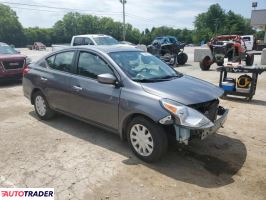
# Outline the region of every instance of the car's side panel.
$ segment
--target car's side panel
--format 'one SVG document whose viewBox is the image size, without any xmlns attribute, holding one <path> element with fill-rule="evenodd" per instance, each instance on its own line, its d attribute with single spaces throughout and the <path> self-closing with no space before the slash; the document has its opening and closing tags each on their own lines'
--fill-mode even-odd
<svg viewBox="0 0 266 200">
<path fill-rule="evenodd" d="M 121 88 L 111 85 L 101 84 L 96 80 L 84 77 L 78 76 L 73 75 L 73 79 L 72 85 L 77 86 L 81 88 L 80 90 L 73 90 L 71 96 L 70 100 L 68 103 L 73 106 L 73 113 L 83 118 L 103 124 L 114 129 L 118 130 L 118 113 L 119 101 L 121 90 Z"/>
<path fill-rule="evenodd" d="M 159 120 L 169 115 L 169 114 L 170 113 L 163 109 L 159 102 L 160 98 L 160 97 L 153 95 L 147 93 L 142 90 L 132 90 L 127 88 L 123 88 L 121 94 L 120 98 L 119 113 L 119 132 L 121 137 L 122 137 L 124 124 L 128 117 L 135 114 L 139 114 L 147 117 L 157 123 Z"/>
<path fill-rule="evenodd" d="M 43 88 L 43 90 L 48 101 L 53 108 L 63 110 L 67 112 L 71 112 L 71 107 L 68 102 L 70 101 L 72 89 L 71 86 L 71 74 L 50 69 L 47 69 L 47 70 L 43 72 L 39 80 L 40 81 Z M 44 80 L 42 80 L 42 77 L 44 77 Z"/>
</svg>

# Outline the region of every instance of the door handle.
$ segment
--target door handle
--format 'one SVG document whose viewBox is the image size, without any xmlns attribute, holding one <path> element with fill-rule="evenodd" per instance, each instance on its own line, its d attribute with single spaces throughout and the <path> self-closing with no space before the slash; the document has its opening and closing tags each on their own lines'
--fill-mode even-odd
<svg viewBox="0 0 266 200">
<path fill-rule="evenodd" d="M 41 81 L 47 81 L 48 79 L 44 77 L 41 77 Z"/>
<path fill-rule="evenodd" d="M 82 91 L 83 87 L 82 89 L 80 86 L 73 86 L 73 89 L 77 91 Z"/>
</svg>

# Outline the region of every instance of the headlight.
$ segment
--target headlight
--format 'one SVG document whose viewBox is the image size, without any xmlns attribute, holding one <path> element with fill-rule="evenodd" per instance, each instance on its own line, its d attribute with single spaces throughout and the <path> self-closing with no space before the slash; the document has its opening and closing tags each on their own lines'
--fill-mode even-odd
<svg viewBox="0 0 266 200">
<path fill-rule="evenodd" d="M 161 102 L 162 106 L 168 111 L 174 115 L 177 120 L 177 123 L 180 125 L 191 128 L 199 128 L 204 126 L 204 127 L 208 126 L 209 127 L 214 125 L 209 119 L 199 112 L 187 106 L 183 105 L 171 100 L 167 99 L 162 99 Z"/>
</svg>

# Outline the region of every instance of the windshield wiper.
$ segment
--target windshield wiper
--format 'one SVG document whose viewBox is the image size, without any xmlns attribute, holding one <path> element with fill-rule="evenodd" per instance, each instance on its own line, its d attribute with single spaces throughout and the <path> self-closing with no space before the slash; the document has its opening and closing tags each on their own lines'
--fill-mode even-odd
<svg viewBox="0 0 266 200">
<path fill-rule="evenodd" d="M 156 78 L 157 79 L 161 80 L 163 79 L 170 80 L 168 79 L 178 78 L 182 77 L 182 74 L 176 74 L 174 75 L 168 75 Z"/>
<path fill-rule="evenodd" d="M 168 77 L 169 76 L 165 77 L 162 78 L 160 77 L 156 78 L 144 79 L 132 79 L 133 81 L 145 83 L 151 82 L 155 82 L 166 81 L 172 80 L 172 78 L 176 78 L 178 76 L 174 76 Z"/>
<path fill-rule="evenodd" d="M 132 79 L 133 81 L 145 83 L 153 82 L 157 82 L 161 80 L 155 79 Z"/>
<path fill-rule="evenodd" d="M 180 77 L 176 75 L 168 75 L 166 76 L 156 78 L 159 79 L 168 79 Z"/>
<path fill-rule="evenodd" d="M 147 79 L 146 78 L 140 79 L 133 78 L 132 80 L 138 82 L 142 82 L 144 83 L 153 82 L 168 81 L 173 79 L 182 77 L 184 75 L 180 73 L 179 74 L 171 75 L 164 76 L 160 77 L 151 78 Z"/>
</svg>

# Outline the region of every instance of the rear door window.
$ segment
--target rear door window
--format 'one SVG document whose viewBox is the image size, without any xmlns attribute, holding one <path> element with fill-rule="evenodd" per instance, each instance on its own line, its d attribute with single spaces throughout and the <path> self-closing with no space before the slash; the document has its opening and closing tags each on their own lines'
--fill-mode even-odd
<svg viewBox="0 0 266 200">
<path fill-rule="evenodd" d="M 74 51 L 69 51 L 67 52 L 59 53 L 46 59 L 48 66 L 53 69 L 70 73 L 72 68 L 73 62 L 74 57 L 75 53 Z"/>
<path fill-rule="evenodd" d="M 48 58 L 47 57 L 46 61 L 48 65 L 50 68 L 54 68 L 54 62 L 55 56 L 52 56 Z"/>
</svg>

